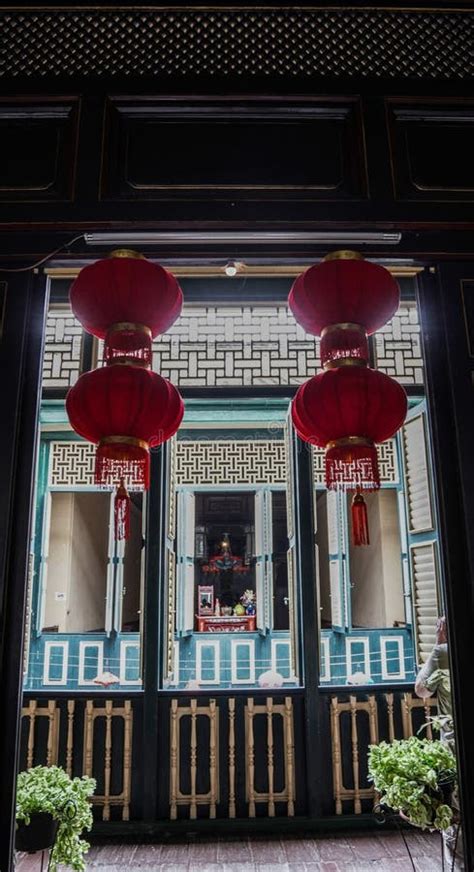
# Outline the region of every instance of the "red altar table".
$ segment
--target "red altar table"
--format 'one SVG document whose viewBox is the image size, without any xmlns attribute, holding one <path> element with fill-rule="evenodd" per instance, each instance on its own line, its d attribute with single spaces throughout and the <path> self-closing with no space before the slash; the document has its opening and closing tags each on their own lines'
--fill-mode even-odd
<svg viewBox="0 0 474 872">
<path fill-rule="evenodd" d="M 244 616 L 196 616 L 198 629 L 199 632 L 219 633 L 242 632 L 255 632 L 256 628 L 256 615 L 246 615 Z"/>
</svg>

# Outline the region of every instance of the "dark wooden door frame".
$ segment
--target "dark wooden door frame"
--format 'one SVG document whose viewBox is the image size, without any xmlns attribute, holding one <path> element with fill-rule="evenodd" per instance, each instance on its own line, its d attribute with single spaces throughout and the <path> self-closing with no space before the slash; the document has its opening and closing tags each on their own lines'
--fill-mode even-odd
<svg viewBox="0 0 474 872">
<path fill-rule="evenodd" d="M 3 824 L 0 839 L 0 871 L 10 871 L 13 843 L 14 802 L 23 647 L 23 626 L 30 531 L 31 502 L 47 292 L 45 276 L 27 273 L 4 277 L 8 285 L 4 339 L 0 351 L 4 379 L 1 469 L 3 487 L 0 494 L 1 535 L 0 628 L 2 632 L 0 672 L 0 707 L 4 715 L 0 723 L 0 818 Z M 474 762 L 466 680 L 467 656 L 472 637 L 473 593 L 470 579 L 474 576 L 473 553 L 467 521 L 474 509 L 474 488 L 468 489 L 470 474 L 463 464 L 473 424 L 470 410 L 472 383 L 460 304 L 455 292 L 463 271 L 458 263 L 441 266 L 441 282 L 427 270 L 420 282 L 419 296 L 433 445 L 435 457 L 445 558 L 447 606 L 460 762 L 464 778 L 462 798 L 467 869 L 472 855 L 474 840 L 470 788 L 474 783 Z M 317 681 L 317 595 L 314 589 L 303 586 L 304 631 L 314 638 L 304 657 L 306 684 L 306 744 L 308 768 L 308 809 L 311 816 L 318 816 L 318 800 L 311 787 L 317 777 L 320 762 L 315 749 L 314 732 L 318 692 Z M 309 471 L 310 455 L 306 451 L 298 459 L 299 518 L 310 518 L 312 510 Z M 158 664 L 146 658 L 150 688 L 148 708 L 150 718 L 156 721 Z M 312 526 L 305 523 L 306 537 L 301 549 L 300 566 L 313 569 Z M 153 816 L 155 802 L 152 783 L 147 784 L 147 817 Z M 156 617 L 159 604 L 155 589 L 151 606 Z M 149 782 L 157 770 L 151 766 Z M 159 562 L 159 553 L 152 559 Z"/>
<path fill-rule="evenodd" d="M 6 285 L 5 319 L 3 336 L 0 345 L 0 370 L 2 374 L 2 422 L 0 428 L 0 710 L 0 773 L 0 871 L 7 872 L 11 869 L 14 841 L 16 776 L 19 745 L 19 722 L 22 684 L 24 621 L 26 599 L 37 432 L 47 303 L 47 281 L 44 275 L 28 272 L 16 274 L 0 274 Z"/>
<path fill-rule="evenodd" d="M 474 532 L 468 518 L 474 518 L 474 466 L 472 462 L 472 449 L 474 433 L 474 414 L 472 410 L 472 373 L 468 355 L 459 283 L 462 276 L 471 276 L 474 284 L 474 265 L 467 265 L 464 274 L 460 263 L 449 263 L 436 268 L 427 269 L 420 277 L 418 298 L 421 324 L 428 404 L 428 415 L 435 467 L 435 478 L 441 537 L 441 558 L 443 563 L 451 672 L 459 770 L 463 775 L 460 787 L 466 869 L 471 869 L 474 846 L 474 799 L 471 792 L 474 782 L 474 746 L 472 742 L 472 721 L 469 673 L 471 658 L 474 621 Z"/>
</svg>

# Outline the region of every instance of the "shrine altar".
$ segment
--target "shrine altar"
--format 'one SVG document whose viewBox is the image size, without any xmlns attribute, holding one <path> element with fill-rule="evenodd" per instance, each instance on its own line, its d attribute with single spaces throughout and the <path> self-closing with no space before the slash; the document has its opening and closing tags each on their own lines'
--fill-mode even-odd
<svg viewBox="0 0 474 872">
<path fill-rule="evenodd" d="M 243 632 L 255 632 L 256 628 L 256 615 L 232 616 L 208 616 L 196 615 L 198 632 L 220 633 Z"/>
</svg>

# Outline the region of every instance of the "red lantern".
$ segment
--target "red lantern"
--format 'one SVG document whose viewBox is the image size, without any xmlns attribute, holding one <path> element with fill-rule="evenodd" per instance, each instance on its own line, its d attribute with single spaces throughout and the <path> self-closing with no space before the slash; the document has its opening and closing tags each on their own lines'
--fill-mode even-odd
<svg viewBox="0 0 474 872">
<path fill-rule="evenodd" d="M 316 375 L 300 387 L 292 403 L 292 415 L 295 428 L 302 439 L 325 449 L 326 484 L 329 489 L 379 488 L 380 482 L 375 443 L 387 440 L 403 425 L 407 409 L 407 398 L 404 390 L 396 381 L 384 374 L 366 366 L 339 366 Z"/>
<path fill-rule="evenodd" d="M 399 306 L 400 293 L 397 282 L 385 268 L 366 261 L 357 252 L 341 251 L 328 255 L 322 262 L 307 269 L 294 283 L 289 296 L 289 306 L 296 320 L 307 332 L 321 337 L 321 358 L 323 365 L 332 360 L 349 357 L 368 361 L 367 334 L 372 334 L 392 318 Z"/>
<path fill-rule="evenodd" d="M 113 251 L 109 258 L 103 259 L 83 268 L 71 287 L 70 300 L 73 312 L 86 331 L 106 341 L 105 358 L 107 364 L 116 360 L 130 360 L 147 366 L 151 365 L 151 343 L 153 338 L 169 329 L 181 312 L 183 299 L 181 290 L 175 278 L 164 268 L 145 259 L 142 255 L 126 250 Z"/>
<path fill-rule="evenodd" d="M 83 374 L 66 395 L 66 409 L 71 425 L 77 433 L 98 446 L 96 455 L 95 478 L 96 484 L 103 486 L 117 485 L 122 479 L 127 488 L 140 489 L 149 487 L 149 448 L 164 442 L 176 432 L 183 417 L 184 405 L 178 390 L 168 381 L 156 373 L 142 368 L 128 365 L 115 365 L 102 368 Z"/>
</svg>

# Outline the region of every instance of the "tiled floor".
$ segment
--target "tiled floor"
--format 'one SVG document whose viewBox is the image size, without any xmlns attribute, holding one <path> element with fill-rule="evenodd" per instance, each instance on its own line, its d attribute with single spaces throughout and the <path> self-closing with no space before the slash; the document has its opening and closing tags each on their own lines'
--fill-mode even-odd
<svg viewBox="0 0 474 872">
<path fill-rule="evenodd" d="M 212 840 L 196 837 L 186 841 L 147 845 L 111 844 L 92 847 L 87 858 L 87 869 L 91 872 L 115 872 L 127 869 L 145 872 L 230 872 L 370 872 L 413 872 L 413 867 L 400 833 L 394 832 L 374 832 L 368 833 L 334 833 L 327 835 L 273 838 L 251 837 L 220 837 Z M 410 831 L 405 833 L 417 872 L 442 872 L 439 836 Z M 17 872 L 39 872 L 41 865 L 40 855 L 18 857 Z"/>
</svg>

